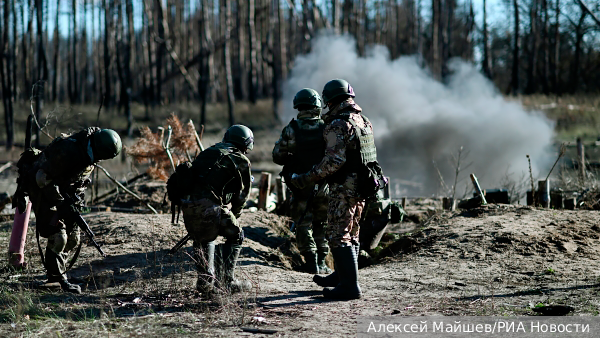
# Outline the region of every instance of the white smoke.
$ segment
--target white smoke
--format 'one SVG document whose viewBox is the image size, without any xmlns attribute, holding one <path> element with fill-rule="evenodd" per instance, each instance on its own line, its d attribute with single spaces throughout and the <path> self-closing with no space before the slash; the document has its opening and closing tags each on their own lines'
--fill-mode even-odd
<svg viewBox="0 0 600 338">
<path fill-rule="evenodd" d="M 436 81 L 418 65 L 414 57 L 404 57 L 391 61 L 387 49 L 381 46 L 372 47 L 366 57 L 359 57 L 355 49 L 355 41 L 350 37 L 328 36 L 324 35 L 315 40 L 310 54 L 298 57 L 284 88 L 285 120 L 289 121 L 296 113 L 291 104 L 293 97 L 298 90 L 308 87 L 321 92 L 324 84 L 333 78 L 343 78 L 350 82 L 357 96 L 354 101 L 363 108 L 363 113 L 370 118 L 374 126 L 379 160 L 386 174 L 393 178 L 422 184 L 418 189 L 409 185 L 403 187 L 403 193 L 413 194 L 437 193 L 440 186 L 439 175 L 433 164 L 435 160 L 447 185 L 452 186 L 454 179 L 454 168 L 451 160 L 460 147 L 464 147 L 463 157 L 467 152 L 469 157 L 463 160 L 463 167 L 472 162 L 471 166 L 460 174 L 462 181 L 471 172 L 475 172 L 484 188 L 497 188 L 507 171 L 519 173 L 528 172 L 526 154 L 530 155 L 538 169 L 547 164 L 549 151 L 553 138 L 553 123 L 540 113 L 526 111 L 519 103 L 509 101 L 499 94 L 492 83 L 487 79 L 472 65 L 456 59 L 449 64 L 453 74 L 446 85 Z"/>
</svg>

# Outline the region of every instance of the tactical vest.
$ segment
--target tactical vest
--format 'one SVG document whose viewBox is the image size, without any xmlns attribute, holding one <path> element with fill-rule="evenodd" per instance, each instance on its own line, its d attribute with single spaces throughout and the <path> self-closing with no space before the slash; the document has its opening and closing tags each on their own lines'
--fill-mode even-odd
<svg viewBox="0 0 600 338">
<path fill-rule="evenodd" d="M 297 120 L 294 119 L 289 123 L 294 132 L 296 145 L 294 153 L 291 158 L 286 164 L 283 169 L 283 173 L 291 175 L 293 173 L 306 173 L 315 165 L 319 163 L 324 158 L 325 142 L 323 137 L 323 133 L 325 126 L 323 120 L 319 120 L 317 128 L 311 129 L 305 129 L 300 127 Z"/>
<path fill-rule="evenodd" d="M 197 158 L 193 161 L 191 170 L 192 180 L 190 185 L 194 186 L 193 190 L 193 194 L 198 197 L 211 197 L 219 199 L 220 203 L 225 204 L 229 203 L 233 194 L 226 190 L 228 183 L 235 181 L 241 181 L 241 175 L 233 158 L 232 159 L 235 149 L 222 143 L 219 143 L 201 152 Z"/>
<path fill-rule="evenodd" d="M 335 183 L 342 183 L 345 178 L 351 173 L 355 172 L 360 174 L 367 165 L 368 163 L 377 162 L 376 149 L 372 129 L 366 125 L 369 121 L 367 117 L 361 114 L 360 115 L 365 123 L 365 127 L 363 128 L 359 127 L 354 120 L 350 119 L 350 114 L 346 113 L 342 113 L 334 118 L 338 119 L 351 123 L 359 142 L 359 148 L 346 151 L 346 163 L 334 174 L 329 179 L 329 181 Z"/>
</svg>

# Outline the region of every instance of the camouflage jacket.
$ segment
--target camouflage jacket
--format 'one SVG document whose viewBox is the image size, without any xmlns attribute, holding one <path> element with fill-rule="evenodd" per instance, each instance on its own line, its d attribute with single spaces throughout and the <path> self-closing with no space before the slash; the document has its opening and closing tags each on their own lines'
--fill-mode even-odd
<svg viewBox="0 0 600 338">
<path fill-rule="evenodd" d="M 47 200 L 56 204 L 63 199 L 61 192 L 66 192 L 81 198 L 87 185 L 91 182 L 90 177 L 93 170 L 93 162 L 94 164 L 90 136 L 101 129 L 96 127 L 91 127 L 69 136 L 65 135 L 54 139 L 42 152 L 34 163 L 29 173 L 28 189 L 30 194 L 34 193 L 39 189 Z"/>
<path fill-rule="evenodd" d="M 233 145 L 229 143 L 218 143 L 202 151 L 192 164 L 191 173 L 194 181 L 190 199 L 197 200 L 204 198 L 208 198 L 219 204 L 224 205 L 231 203 L 231 212 L 237 217 L 239 217 L 243 208 L 249 197 L 252 182 L 251 171 L 251 165 L 249 159 Z"/>
<path fill-rule="evenodd" d="M 324 137 L 326 144 L 325 154 L 322 160 L 308 172 L 308 180 L 315 182 L 330 177 L 340 170 L 347 163 L 348 155 L 352 152 L 360 151 L 360 146 L 358 137 L 354 128 L 351 123 L 341 118 L 340 115 L 345 114 L 349 114 L 348 119 L 352 119 L 360 128 L 365 127 L 365 123 L 360 114 L 362 110 L 350 97 L 349 99 L 341 103 L 325 115 L 326 126 L 324 132 Z M 352 195 L 357 195 L 358 191 L 358 174 L 352 170 L 348 170 L 342 178 L 338 180 L 340 187 L 348 193 Z M 366 126 L 372 129 L 371 125 Z"/>
</svg>

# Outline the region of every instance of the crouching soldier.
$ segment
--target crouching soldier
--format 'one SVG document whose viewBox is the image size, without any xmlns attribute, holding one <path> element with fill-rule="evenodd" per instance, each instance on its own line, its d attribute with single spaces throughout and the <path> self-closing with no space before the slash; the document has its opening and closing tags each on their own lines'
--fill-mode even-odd
<svg viewBox="0 0 600 338">
<path fill-rule="evenodd" d="M 325 143 L 323 139 L 324 122 L 321 118 L 322 103 L 320 95 L 313 89 L 306 88 L 299 91 L 295 96 L 293 102 L 293 107 L 298 110 L 297 119 L 293 119 L 283 130 L 279 139 L 275 144 L 272 154 L 274 162 L 283 166 L 282 176 L 289 182 L 293 173 L 305 172 L 309 170 L 323 158 L 325 147 Z M 292 192 L 290 210 L 295 226 L 297 246 L 305 261 L 303 271 L 314 274 L 327 274 L 331 271 L 324 262 L 329 250 L 324 232 L 327 218 L 328 188 L 324 179 L 317 187 L 318 191 L 314 192 L 316 184 L 312 183 L 301 189 L 292 185 L 288 186 Z"/>
<path fill-rule="evenodd" d="M 92 127 L 71 135 L 56 138 L 42 151 L 32 148 L 26 149 L 17 165 L 19 170 L 16 207 L 24 211 L 26 202 L 22 197 L 29 196 L 36 218 L 36 231 L 40 236 L 48 239 L 45 255 L 43 260 L 49 283 L 59 282 L 64 291 L 81 294 L 81 286 L 69 283 L 66 275 L 68 254 L 80 243 L 79 229 L 73 220 L 69 218 L 64 210 L 74 207 L 78 209 L 83 206 L 85 189 L 89 183 L 94 164 L 102 160 L 114 158 L 121 152 L 122 144 L 119 136 L 114 130 Z"/>
<path fill-rule="evenodd" d="M 191 164 L 187 162 L 178 166 L 176 171 L 170 178 L 167 184 L 169 198 L 173 203 L 181 205 L 186 229 L 193 242 L 195 263 L 199 274 L 196 289 L 202 293 L 208 293 L 215 287 L 223 291 L 238 292 L 252 287 L 248 281 L 240 281 L 235 278 L 234 271 L 242 246 L 244 234 L 238 220 L 249 196 L 252 180 L 249 159 L 244 155 L 253 148 L 253 133 L 248 127 L 241 125 L 234 125 L 227 130 L 222 141 L 202 151 Z M 227 239 L 224 244 L 215 246 L 214 240 L 220 235 Z"/>
</svg>

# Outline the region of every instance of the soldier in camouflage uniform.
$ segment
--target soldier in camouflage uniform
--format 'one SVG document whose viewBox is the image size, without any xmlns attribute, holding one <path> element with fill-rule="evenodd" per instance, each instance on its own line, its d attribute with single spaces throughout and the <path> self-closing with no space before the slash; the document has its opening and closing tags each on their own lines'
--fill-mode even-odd
<svg viewBox="0 0 600 338">
<path fill-rule="evenodd" d="M 249 196 L 252 180 L 249 159 L 244 155 L 253 148 L 253 132 L 243 125 L 234 125 L 227 130 L 222 141 L 202 151 L 190 166 L 179 166 L 168 182 L 169 198 L 173 201 L 171 186 L 180 181 L 179 188 L 182 195 L 181 204 L 185 225 L 194 242 L 194 258 L 199 275 L 196 287 L 199 292 L 204 293 L 212 291 L 215 286 L 221 290 L 235 292 L 250 288 L 250 282 L 235 279 L 234 271 L 242 246 L 244 234 L 238 220 Z M 225 244 L 215 246 L 214 240 L 220 235 L 226 238 Z"/>
<path fill-rule="evenodd" d="M 297 119 L 293 119 L 283 130 L 279 139 L 275 144 L 272 154 L 274 162 L 283 166 L 282 175 L 288 182 L 294 172 L 306 172 L 319 162 L 323 157 L 325 146 L 323 135 L 324 123 L 321 118 L 322 102 L 318 93 L 312 89 L 306 88 L 299 91 L 295 96 L 293 102 L 293 107 L 298 110 Z M 304 271 L 315 274 L 326 274 L 332 272 L 324 262 L 329 250 L 324 232 L 327 218 L 328 188 L 326 182 L 322 180 L 317 187 L 318 191 L 308 206 L 309 196 L 314 193 L 315 184 L 310 184 L 305 189 L 300 189 L 290 186 L 292 193 L 290 208 L 291 216 L 295 224 L 297 246 L 305 261 Z"/>
<path fill-rule="evenodd" d="M 325 85 L 322 96 L 329 109 L 327 113 L 323 114 L 326 125 L 324 132 L 326 147 L 324 158 L 307 173 L 292 175 L 292 184 L 300 188 L 307 186 L 314 182 L 326 179 L 330 188 L 327 235 L 335 263 L 335 272 L 325 277 L 316 275 L 312 278 L 319 286 L 336 286 L 324 288 L 323 294 L 326 298 L 341 299 L 356 299 L 361 297 L 361 291 L 358 282 L 358 274 L 357 255 L 359 247 L 359 224 L 365 203 L 365 198 L 362 193 L 366 164 L 377 160 L 373 136 L 373 128 L 368 119 L 361 114 L 362 110 L 353 100 L 355 95 L 349 83 L 340 79 L 335 79 Z"/>
<path fill-rule="evenodd" d="M 58 282 L 63 290 L 79 294 L 81 290 L 80 286 L 68 282 L 66 275 L 66 260 L 70 251 L 77 247 L 80 240 L 79 235 L 79 229 L 73 221 L 65 220 L 61 211 L 66 206 L 65 195 L 77 200 L 77 207 L 83 207 L 85 189 L 91 181 L 90 176 L 93 170 L 93 165 L 101 160 L 113 158 L 120 153 L 122 146 L 120 136 L 114 130 L 91 127 L 70 136 L 58 137 L 46 148 L 41 152 L 32 148 L 27 149 L 17 165 L 19 169 L 19 177 L 18 196 L 29 195 L 36 218 L 36 230 L 40 236 L 48 239 L 45 255 L 45 267 L 47 271 L 48 282 Z M 25 201 L 21 200 L 16 202 L 20 210 L 25 210 Z"/>
</svg>

